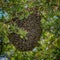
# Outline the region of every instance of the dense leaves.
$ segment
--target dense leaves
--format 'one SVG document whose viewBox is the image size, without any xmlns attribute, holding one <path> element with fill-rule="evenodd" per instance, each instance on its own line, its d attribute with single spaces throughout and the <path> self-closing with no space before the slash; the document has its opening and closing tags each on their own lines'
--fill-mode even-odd
<svg viewBox="0 0 60 60">
<path fill-rule="evenodd" d="M 11 60 L 60 60 L 60 0 L 0 0 L 0 37 L 3 37 L 3 46 L 2 55 L 7 55 L 5 56 Z M 39 15 L 40 13 L 42 18 L 41 20 L 42 26 L 43 32 L 42 30 L 42 35 L 39 42 L 38 41 L 39 47 L 35 47 L 32 51 L 28 52 L 21 52 L 16 49 L 13 45 L 9 43 L 9 40 L 7 36 L 9 32 L 10 33 L 11 31 L 9 29 L 10 25 L 11 27 L 10 23 L 7 22 L 9 22 L 13 19 L 11 18 L 17 17 L 21 20 L 25 18 L 29 18 L 27 17 L 32 13 L 34 12 L 28 12 L 29 8 L 34 7 L 36 6 L 39 6 L 39 11 L 40 11 Z M 23 34 L 22 32 L 21 34 Z"/>
</svg>

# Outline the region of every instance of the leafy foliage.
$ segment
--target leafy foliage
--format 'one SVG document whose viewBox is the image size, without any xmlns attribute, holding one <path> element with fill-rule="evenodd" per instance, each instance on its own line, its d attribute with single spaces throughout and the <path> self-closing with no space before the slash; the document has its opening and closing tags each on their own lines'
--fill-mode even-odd
<svg viewBox="0 0 60 60">
<path fill-rule="evenodd" d="M 5 53 L 7 58 L 8 57 L 10 60 L 60 60 L 60 0 L 0 0 L 0 37 L 4 38 L 3 39 L 3 48 L 2 52 L 3 56 Z M 42 29 L 43 29 L 41 39 L 40 37 L 40 41 L 38 41 L 39 47 L 34 48 L 32 51 L 28 52 L 21 52 L 16 49 L 13 45 L 9 43 L 9 40 L 7 36 L 9 32 L 10 34 L 9 27 L 10 25 L 13 29 L 13 31 L 17 29 L 14 28 L 17 28 L 8 24 L 4 24 L 12 20 L 13 17 L 19 17 L 19 19 L 23 20 L 21 19 L 26 18 L 33 12 L 29 12 L 26 10 L 32 7 L 36 6 L 39 6 L 39 10 L 42 18 L 41 17 Z M 26 32 L 25 32 L 22 30 L 20 30 L 20 34 L 24 35 L 25 37 Z"/>
</svg>

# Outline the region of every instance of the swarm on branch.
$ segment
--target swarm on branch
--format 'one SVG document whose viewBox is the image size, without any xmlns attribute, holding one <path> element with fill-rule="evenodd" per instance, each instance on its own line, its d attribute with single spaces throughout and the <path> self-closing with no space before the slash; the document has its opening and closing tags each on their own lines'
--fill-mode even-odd
<svg viewBox="0 0 60 60">
<path fill-rule="evenodd" d="M 27 39 L 23 38 L 21 38 L 19 34 L 13 33 L 9 34 L 8 38 L 9 38 L 10 41 L 18 50 L 23 51 L 31 51 L 34 47 L 38 45 L 38 43 L 37 43 L 40 38 L 41 32 L 42 32 L 41 25 L 41 17 L 38 11 L 37 7 L 34 8 L 28 11 L 33 11 L 35 13 L 30 14 L 30 15 L 27 19 L 21 20 L 23 21 L 16 19 L 17 20 L 13 19 L 14 22 L 13 23 L 15 22 L 18 26 L 20 28 L 24 28 L 24 31 L 25 29 L 28 33 L 26 35 Z"/>
</svg>

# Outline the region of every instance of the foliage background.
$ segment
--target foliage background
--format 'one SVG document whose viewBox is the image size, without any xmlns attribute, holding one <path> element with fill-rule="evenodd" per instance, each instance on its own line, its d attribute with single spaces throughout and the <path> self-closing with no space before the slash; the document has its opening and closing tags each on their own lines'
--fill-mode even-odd
<svg viewBox="0 0 60 60">
<path fill-rule="evenodd" d="M 0 37 L 0 42 L 3 41 L 2 46 L 3 46 L 2 51 L 2 53 L 0 50 L 0 55 L 1 55 L 9 60 L 9 59 L 12 60 L 60 60 L 60 0 L 0 0 L 0 35 L 1 39 Z M 41 16 L 42 30 L 43 28 L 42 35 L 39 42 L 37 43 L 39 43 L 39 47 L 35 47 L 32 51 L 28 52 L 23 52 L 19 51 L 16 49 L 15 48 L 11 43 L 10 45 L 7 35 L 9 31 L 8 29 L 10 25 L 4 23 L 10 22 L 9 21 L 14 17 L 18 17 L 22 20 L 23 18 L 27 18 L 29 14 L 29 12 L 25 9 L 28 8 L 33 7 L 35 6 L 39 6 L 39 9 Z M 22 14 L 18 14 L 21 12 L 22 12 Z"/>
</svg>

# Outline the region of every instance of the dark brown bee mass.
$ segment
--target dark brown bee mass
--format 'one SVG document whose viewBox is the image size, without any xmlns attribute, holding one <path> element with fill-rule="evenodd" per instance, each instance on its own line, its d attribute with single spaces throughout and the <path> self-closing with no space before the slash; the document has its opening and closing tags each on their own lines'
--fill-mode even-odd
<svg viewBox="0 0 60 60">
<path fill-rule="evenodd" d="M 8 36 L 10 41 L 18 50 L 23 51 L 31 51 L 34 47 L 38 45 L 38 43 L 37 43 L 40 38 L 41 32 L 41 23 L 40 22 L 41 18 L 38 12 L 36 10 L 35 12 L 36 8 L 34 11 L 34 13 L 30 14 L 30 16 L 28 18 L 21 21 L 22 20 L 17 20 L 17 18 L 14 22 L 18 25 L 19 28 L 24 28 L 24 30 L 28 31 L 27 35 L 25 36 L 29 39 L 21 38 L 19 37 L 21 36 L 15 33 L 8 34 L 10 35 Z"/>
</svg>

